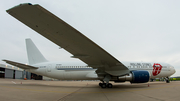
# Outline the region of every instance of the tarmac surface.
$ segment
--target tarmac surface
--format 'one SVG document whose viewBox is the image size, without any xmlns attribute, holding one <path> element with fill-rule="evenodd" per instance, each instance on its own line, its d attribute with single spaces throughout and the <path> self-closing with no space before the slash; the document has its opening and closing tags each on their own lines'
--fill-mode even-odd
<svg viewBox="0 0 180 101">
<path fill-rule="evenodd" d="M 98 86 L 99 81 L 46 81 L 28 80 L 6 79 L 0 79 L 0 101 L 180 101 L 180 81 L 172 81 L 171 83 L 167 83 L 162 81 L 154 82 L 150 82 L 141 84 L 130 84 L 129 82 L 121 83 L 111 83 L 113 84 L 113 88 L 108 88 L 102 89 L 102 88 Z"/>
</svg>

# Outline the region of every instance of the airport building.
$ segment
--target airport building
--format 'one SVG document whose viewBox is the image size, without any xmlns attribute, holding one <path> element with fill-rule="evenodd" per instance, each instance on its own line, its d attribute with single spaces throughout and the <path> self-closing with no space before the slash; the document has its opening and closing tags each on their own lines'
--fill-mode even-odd
<svg viewBox="0 0 180 101">
<path fill-rule="evenodd" d="M 21 79 L 25 78 L 23 77 L 24 73 L 24 70 L 21 69 L 13 66 L 3 65 L 5 64 L 0 64 L 0 78 L 4 78 L 17 79 Z"/>
<path fill-rule="evenodd" d="M 28 72 L 20 68 L 13 66 L 2 64 L 0 64 L 0 78 L 4 78 L 15 79 L 24 79 L 25 78 L 29 80 L 58 80 L 56 79 L 50 78 L 45 76 L 37 75 L 33 73 Z"/>
<path fill-rule="evenodd" d="M 0 78 L 4 78 L 15 79 L 22 79 L 26 78 L 27 79 L 42 80 L 43 77 L 39 75 L 34 74 L 26 71 L 20 68 L 13 66 L 8 65 L 0 64 Z"/>
</svg>

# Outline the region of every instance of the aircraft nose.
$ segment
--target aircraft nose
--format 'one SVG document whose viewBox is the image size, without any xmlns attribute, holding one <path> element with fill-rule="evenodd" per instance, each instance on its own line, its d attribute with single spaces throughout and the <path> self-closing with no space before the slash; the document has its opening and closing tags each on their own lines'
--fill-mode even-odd
<svg viewBox="0 0 180 101">
<path fill-rule="evenodd" d="M 173 71 L 175 74 L 176 71 L 173 67 Z"/>
<path fill-rule="evenodd" d="M 175 69 L 171 64 L 170 69 L 171 73 L 173 74 L 177 71 Z"/>
<path fill-rule="evenodd" d="M 173 74 L 177 71 L 175 69 L 172 65 L 172 70 Z"/>
</svg>

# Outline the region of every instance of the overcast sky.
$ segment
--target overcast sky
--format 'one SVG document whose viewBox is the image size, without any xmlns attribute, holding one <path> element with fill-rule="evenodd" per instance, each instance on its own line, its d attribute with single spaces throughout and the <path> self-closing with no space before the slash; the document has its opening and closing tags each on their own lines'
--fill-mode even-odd
<svg viewBox="0 0 180 101">
<path fill-rule="evenodd" d="M 176 74 L 173 76 L 180 76 L 180 5 L 180 1 L 178 0 L 135 0 L 2 0 L 0 4 L 0 60 L 7 59 L 23 63 L 28 63 L 26 52 L 25 39 L 30 37 L 40 50 L 49 61 L 56 61 L 72 63 L 83 63 L 79 60 L 70 58 L 71 54 L 60 48 L 56 45 L 14 18 L 7 13 L 6 14 L 6 10 L 17 5 L 21 3 L 27 3 L 38 4 L 51 12 L 81 32 L 108 52 L 120 61 L 126 61 L 149 62 L 163 62 L 168 63 L 174 66 L 176 70 Z M 5 64 L 5 62 L 1 61 L 0 62 L 1 63 Z"/>
</svg>

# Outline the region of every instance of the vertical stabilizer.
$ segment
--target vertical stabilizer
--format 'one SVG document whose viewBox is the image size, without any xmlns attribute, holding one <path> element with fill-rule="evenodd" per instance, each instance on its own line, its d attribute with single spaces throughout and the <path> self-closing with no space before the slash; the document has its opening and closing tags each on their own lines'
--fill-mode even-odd
<svg viewBox="0 0 180 101">
<path fill-rule="evenodd" d="M 43 62 L 47 62 L 47 60 L 45 58 L 38 49 L 29 37 L 27 40 L 26 38 L 26 45 L 27 53 L 29 64 L 35 64 Z"/>
</svg>

